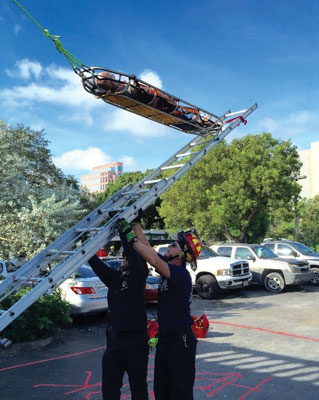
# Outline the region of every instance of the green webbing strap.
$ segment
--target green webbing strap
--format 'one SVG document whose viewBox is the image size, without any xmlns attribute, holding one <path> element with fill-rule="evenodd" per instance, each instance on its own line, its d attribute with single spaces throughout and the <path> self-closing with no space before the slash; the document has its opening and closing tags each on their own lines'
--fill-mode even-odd
<svg viewBox="0 0 319 400">
<path fill-rule="evenodd" d="M 63 48 L 62 44 L 59 39 L 61 38 L 61 36 L 51 35 L 48 30 L 43 28 L 16 0 L 13 0 L 16 5 L 37 25 L 39 29 L 41 29 L 45 36 L 52 40 L 54 42 L 56 49 L 66 57 L 68 61 L 71 65 L 74 70 L 77 68 L 82 68 L 84 65 L 81 61 L 70 53 L 65 49 Z"/>
</svg>

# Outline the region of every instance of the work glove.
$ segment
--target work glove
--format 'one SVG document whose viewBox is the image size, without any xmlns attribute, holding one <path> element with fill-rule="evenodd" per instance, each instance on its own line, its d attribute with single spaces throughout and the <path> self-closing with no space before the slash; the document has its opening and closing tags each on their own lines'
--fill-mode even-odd
<svg viewBox="0 0 319 400">
<path fill-rule="evenodd" d="M 135 236 L 133 231 L 127 220 L 123 218 L 119 218 L 116 222 L 117 227 L 119 232 L 125 234 L 126 238 L 126 239 L 128 243 L 132 241 L 134 237 Z"/>
<path fill-rule="evenodd" d="M 132 225 L 139 224 L 141 223 L 141 220 L 143 216 L 143 211 L 141 208 L 138 210 L 138 214 L 136 218 L 132 221 Z"/>
</svg>

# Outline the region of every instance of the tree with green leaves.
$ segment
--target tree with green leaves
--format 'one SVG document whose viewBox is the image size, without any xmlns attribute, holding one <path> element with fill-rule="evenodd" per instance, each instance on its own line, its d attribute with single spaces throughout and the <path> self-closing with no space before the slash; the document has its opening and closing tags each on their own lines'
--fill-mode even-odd
<svg viewBox="0 0 319 400">
<path fill-rule="evenodd" d="M 228 145 L 224 140 L 217 146 L 168 191 L 162 197 L 162 203 L 159 213 L 164 218 L 166 227 L 173 231 L 195 227 L 205 240 L 227 240 L 243 242 L 251 242 L 258 241 L 263 238 L 271 221 L 271 210 L 278 208 L 292 209 L 294 199 L 298 197 L 300 190 L 300 186 L 296 181 L 300 168 L 300 162 L 296 147 L 292 145 L 290 141 L 283 141 L 273 138 L 269 132 L 256 135 L 248 135 L 240 139 L 235 139 Z"/>
<path fill-rule="evenodd" d="M 89 201 L 87 195 L 81 191 L 77 182 L 72 176 L 66 176 L 53 164 L 52 157 L 43 131 L 36 131 L 19 125 L 15 127 L 11 126 L 0 120 L 0 163 L 2 175 L 0 182 L 0 258 L 6 259 L 22 255 L 29 258 L 53 241 L 78 220 L 84 213 Z"/>
</svg>

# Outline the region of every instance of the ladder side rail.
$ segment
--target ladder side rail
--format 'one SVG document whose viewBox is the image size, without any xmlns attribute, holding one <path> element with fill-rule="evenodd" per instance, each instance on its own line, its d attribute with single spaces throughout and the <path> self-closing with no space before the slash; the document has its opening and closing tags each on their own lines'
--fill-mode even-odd
<svg viewBox="0 0 319 400">
<path fill-rule="evenodd" d="M 202 136 L 196 136 L 196 139 L 192 138 L 189 142 L 180 149 L 172 156 L 151 172 L 139 182 L 135 185 L 132 191 L 144 188 L 145 184 L 143 183 L 146 181 L 152 180 L 158 176 L 164 171 L 161 169 L 171 165 L 178 160 L 177 154 L 185 153 L 185 152 L 195 145 L 202 139 L 203 139 Z"/>
<path fill-rule="evenodd" d="M 27 294 L 1 315 L 0 320 L 0 332 L 8 325 L 24 311 L 43 294 L 52 292 L 81 265 L 88 261 L 96 252 L 100 248 L 108 242 L 116 233 L 116 226 L 114 218 L 110 225 L 110 223 L 94 237 L 88 240 L 87 243 L 79 248 L 74 255 L 54 268 L 47 277 L 33 287 Z M 163 179 L 151 188 L 129 208 L 133 211 L 125 211 L 120 214 L 121 217 L 126 218 L 131 222 L 140 208 L 144 208 L 153 203 L 155 198 L 158 197 L 160 192 L 164 192 L 173 182 L 173 177 L 169 186 L 167 184 L 167 180 Z"/>
<path fill-rule="evenodd" d="M 75 240 L 79 240 L 79 234 L 75 234 L 77 229 L 85 228 L 88 232 L 92 225 L 96 226 L 101 220 L 105 220 L 106 218 L 100 210 L 111 206 L 119 202 L 123 204 L 126 199 L 120 196 L 119 195 L 131 188 L 131 185 L 127 185 L 109 199 L 107 200 L 63 234 L 34 257 L 0 283 L 0 296 L 14 284 L 14 280 L 18 277 L 28 276 L 33 277 L 41 273 L 41 267 L 43 267 L 42 263 L 46 264 L 55 259 L 56 254 L 49 254 L 50 250 L 59 249 L 64 249 L 66 245 L 74 245 L 74 235 L 77 235 Z"/>
<path fill-rule="evenodd" d="M 185 145 L 180 149 L 172 156 L 158 167 L 158 168 L 154 170 L 134 186 L 133 190 L 141 189 L 145 186 L 144 182 L 147 181 L 152 180 L 162 173 L 164 167 L 171 166 L 174 162 L 178 160 L 177 154 L 185 153 L 196 145 L 200 145 L 203 138 L 202 136 L 197 135 L 195 139 L 192 138 L 189 143 Z M 227 127 L 219 132 L 213 139 L 214 140 L 218 139 L 221 140 L 231 131 L 241 124 L 241 120 L 235 120 Z M 245 114 L 243 114 L 243 118 L 247 117 L 247 116 L 257 108 L 257 104 L 255 104 L 248 109 L 232 113 L 235 115 L 241 113 L 245 110 Z M 221 117 L 225 119 L 225 115 L 228 111 Z M 208 140 L 209 144 L 212 140 Z"/>
<path fill-rule="evenodd" d="M 52 270 L 50 274 L 39 282 L 25 295 L 7 310 L 0 314 L 0 332 L 4 329 L 39 298 L 40 296 L 53 291 L 65 280 L 81 265 L 88 261 L 96 252 L 99 247 L 105 245 L 106 241 L 111 240 L 115 233 L 116 225 L 114 220 L 110 226 L 108 226 L 95 237 L 88 241 L 89 242 L 75 253 L 75 254 Z"/>
<path fill-rule="evenodd" d="M 139 209 L 145 209 L 154 202 L 154 200 L 167 190 L 174 183 L 199 161 L 214 147 L 230 133 L 235 128 L 240 125 L 241 121 L 238 119 L 229 124 L 217 137 L 213 137 L 206 145 L 181 167 L 168 178 L 162 179 L 152 187 L 131 205 L 128 210 L 124 211 L 116 217 L 126 218 L 130 223 L 137 216 Z M 257 104 L 253 104 L 243 115 L 244 119 L 253 112 L 257 108 Z M 183 150 L 187 149 L 195 140 L 193 140 L 183 147 Z M 161 165 L 167 164 L 175 159 L 175 155 L 166 162 Z M 150 174 L 140 182 L 139 186 L 152 175 Z M 201 136 L 196 139 L 199 146 L 200 144 Z M 189 156 L 193 156 L 191 152 Z"/>
<path fill-rule="evenodd" d="M 96 236 L 89 238 L 86 243 L 77 250 L 76 253 L 62 263 L 50 273 L 50 275 L 37 284 L 31 291 L 8 310 L 3 313 L 0 317 L 0 331 L 34 302 L 38 297 L 47 292 L 51 292 L 71 274 L 76 270 L 76 268 L 85 262 L 101 247 L 107 243 L 116 234 L 116 218 L 121 217 L 125 218 L 130 222 L 137 216 L 139 209 L 145 209 L 151 204 L 174 183 L 200 160 L 228 134 L 242 122 L 239 119 L 234 121 L 216 137 L 213 137 L 200 151 L 195 153 L 183 166 L 168 178 L 162 179 L 152 187 L 125 210 L 113 217 L 102 230 L 98 232 Z M 246 111 L 243 116 L 244 119 L 257 108 L 257 104 L 255 104 Z M 183 147 L 184 150 L 193 143 L 197 141 L 200 145 L 200 138 L 193 140 L 187 145 Z M 175 160 L 173 155 L 169 160 Z M 95 212 L 95 209 L 91 214 Z"/>
<path fill-rule="evenodd" d="M 241 124 L 241 120 L 237 119 L 231 123 L 222 131 L 218 137 L 215 137 L 210 141 L 178 170 L 173 173 L 170 177 L 162 180 L 155 185 L 150 189 L 150 193 L 156 190 L 156 197 L 158 197 L 163 193 L 174 183 L 178 180 L 191 168 L 199 161 L 234 129 Z M 150 205 L 151 205 L 154 200 L 153 196 L 149 196 L 149 192 L 147 192 L 137 200 L 134 204 L 134 208 L 135 210 L 132 216 L 127 212 L 123 212 L 120 216 L 126 218 L 130 222 L 136 217 L 140 208 L 144 210 Z M 247 117 L 258 107 L 256 103 L 248 109 L 246 111 L 243 115 L 243 119 Z M 166 182 L 165 185 L 161 182 Z"/>
</svg>

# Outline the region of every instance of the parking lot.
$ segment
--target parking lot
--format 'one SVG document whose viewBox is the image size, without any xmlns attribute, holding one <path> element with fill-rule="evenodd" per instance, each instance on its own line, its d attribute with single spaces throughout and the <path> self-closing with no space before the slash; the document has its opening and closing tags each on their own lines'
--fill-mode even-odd
<svg viewBox="0 0 319 400">
<path fill-rule="evenodd" d="M 319 287 L 303 286 L 288 289 L 279 294 L 271 294 L 258 285 L 244 290 L 224 293 L 216 300 L 204 300 L 194 295 L 192 305 L 192 314 L 198 316 L 205 312 L 210 322 L 210 328 L 206 339 L 199 339 L 196 364 L 197 368 L 194 396 L 195 399 L 261 400 L 270 399 L 290 400 L 294 399 L 313 400 L 318 399 L 319 383 Z M 43 341 L 26 345 L 13 345 L 8 350 L 0 349 L 0 387 L 1 397 L 9 400 L 18 398 L 29 400 L 45 399 L 96 400 L 101 399 L 100 362 L 105 346 L 103 315 L 78 319 L 71 329 L 55 337 L 54 342 L 46 345 Z M 149 386 L 150 400 L 154 399 L 152 388 L 154 361 L 154 352 L 150 352 L 149 363 Z M 126 379 L 122 392 L 122 399 L 131 399 Z M 154 306 L 148 306 L 148 312 L 154 311 Z"/>
</svg>

